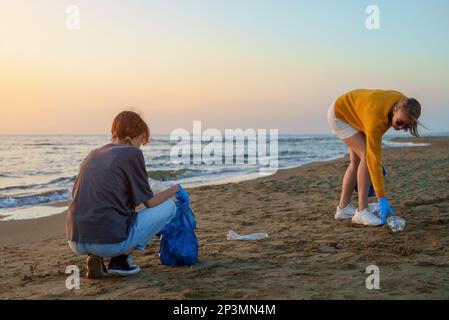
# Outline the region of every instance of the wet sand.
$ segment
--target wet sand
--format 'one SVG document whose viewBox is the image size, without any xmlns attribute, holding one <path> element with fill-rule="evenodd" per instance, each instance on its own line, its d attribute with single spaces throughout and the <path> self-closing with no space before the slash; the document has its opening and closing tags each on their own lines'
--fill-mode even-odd
<svg viewBox="0 0 449 320">
<path fill-rule="evenodd" d="M 156 238 L 144 252 L 138 252 L 136 262 L 142 269 L 141 274 L 129 279 L 111 277 L 100 280 L 90 280 L 85 277 L 86 268 L 85 257 L 75 255 L 69 248 L 65 239 L 65 213 L 40 219 L 0 222 L 0 299 L 288 299 L 431 299 L 449 299 L 449 138 L 436 138 L 401 139 L 401 141 L 429 142 L 431 146 L 384 149 L 384 164 L 388 172 L 386 183 L 387 195 L 397 214 L 407 220 L 406 230 L 395 235 L 387 227 L 364 227 L 352 225 L 350 221 L 336 221 L 332 218 L 338 202 L 341 180 L 349 158 L 311 164 L 292 169 L 281 170 L 275 175 L 254 180 L 191 189 L 192 207 L 197 217 L 198 227 L 197 233 L 200 244 L 200 262 L 194 266 L 173 268 L 161 265 L 158 256 L 159 242 Z M 253 242 L 225 240 L 229 229 L 239 233 L 268 232 L 269 239 Z M 67 265 L 78 265 L 81 272 L 80 290 L 68 290 L 65 286 Z M 366 290 L 366 267 L 373 264 L 380 268 L 380 290 Z"/>
</svg>

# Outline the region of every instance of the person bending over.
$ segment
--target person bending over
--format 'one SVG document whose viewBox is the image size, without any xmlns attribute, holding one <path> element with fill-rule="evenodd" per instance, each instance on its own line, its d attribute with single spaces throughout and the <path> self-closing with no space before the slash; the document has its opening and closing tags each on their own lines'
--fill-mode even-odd
<svg viewBox="0 0 449 320">
<path fill-rule="evenodd" d="M 416 99 L 407 97 L 398 91 L 382 90 L 356 89 L 340 96 L 328 110 L 327 118 L 332 132 L 348 146 L 350 162 L 344 175 L 339 205 L 337 206 L 335 219 L 347 219 L 352 218 L 352 223 L 377 226 L 386 223 L 387 212 L 394 214 L 386 198 L 382 168 L 381 147 L 383 134 L 391 127 L 397 130 L 409 131 L 414 137 L 419 137 L 418 128 L 421 111 L 421 105 Z M 371 181 L 378 200 L 378 206 L 368 206 L 368 195 Z M 351 198 L 356 185 L 358 186 L 358 207 L 356 210 L 351 204 Z"/>
</svg>

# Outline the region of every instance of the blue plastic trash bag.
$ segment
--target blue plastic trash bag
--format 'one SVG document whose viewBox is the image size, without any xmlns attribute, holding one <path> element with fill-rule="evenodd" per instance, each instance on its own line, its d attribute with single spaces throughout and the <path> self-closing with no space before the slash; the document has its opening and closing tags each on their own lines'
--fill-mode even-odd
<svg viewBox="0 0 449 320">
<path fill-rule="evenodd" d="M 374 197 L 375 195 L 374 187 L 373 187 L 372 183 L 371 183 L 368 195 L 368 197 Z M 387 174 L 386 171 L 383 165 L 382 166 L 382 171 L 384 178 Z M 355 190 L 356 194 L 358 192 L 358 188 L 356 183 Z"/>
<path fill-rule="evenodd" d="M 198 242 L 195 234 L 196 222 L 194 215 L 189 205 L 184 193 L 178 193 L 176 205 L 177 209 L 176 215 L 168 225 L 166 225 L 160 233 L 162 237 L 160 245 L 160 262 L 165 265 L 173 266 L 190 265 L 195 264 L 198 260 Z"/>
</svg>

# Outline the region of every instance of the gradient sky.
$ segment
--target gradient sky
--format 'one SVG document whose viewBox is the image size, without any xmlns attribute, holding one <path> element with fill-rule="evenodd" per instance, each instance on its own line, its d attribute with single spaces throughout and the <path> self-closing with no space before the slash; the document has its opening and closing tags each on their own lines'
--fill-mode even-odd
<svg viewBox="0 0 449 320">
<path fill-rule="evenodd" d="M 398 90 L 419 100 L 423 106 L 423 123 L 433 131 L 449 131 L 449 1 L 391 0 L 266 1 L 258 0 L 186 1 L 44 0 L 0 0 L 0 134 L 70 134 L 109 133 L 112 118 L 121 110 L 128 109 L 139 111 L 149 123 L 153 133 L 167 133 L 176 128 L 192 128 L 192 120 L 203 120 L 203 128 L 278 128 L 281 133 L 329 133 L 325 117 L 329 104 L 343 92 L 356 88 L 381 88 Z M 81 15 L 81 29 L 76 31 L 65 29 L 66 7 L 71 4 L 79 6 Z M 380 30 L 369 31 L 365 28 L 366 6 L 374 4 L 380 7 Z"/>
</svg>

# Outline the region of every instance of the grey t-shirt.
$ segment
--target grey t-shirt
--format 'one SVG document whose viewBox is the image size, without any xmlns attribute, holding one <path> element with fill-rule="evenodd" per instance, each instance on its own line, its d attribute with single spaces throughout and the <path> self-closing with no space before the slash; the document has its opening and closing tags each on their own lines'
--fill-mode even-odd
<svg viewBox="0 0 449 320">
<path fill-rule="evenodd" d="M 104 244 L 121 242 L 127 239 L 129 230 L 136 218 L 135 207 L 153 197 L 153 193 L 149 185 L 143 154 L 140 149 L 129 145 L 119 144 L 108 144 L 90 152 L 82 163 L 72 191 L 72 200 L 69 206 L 66 230 L 68 240 L 79 242 Z"/>
</svg>

